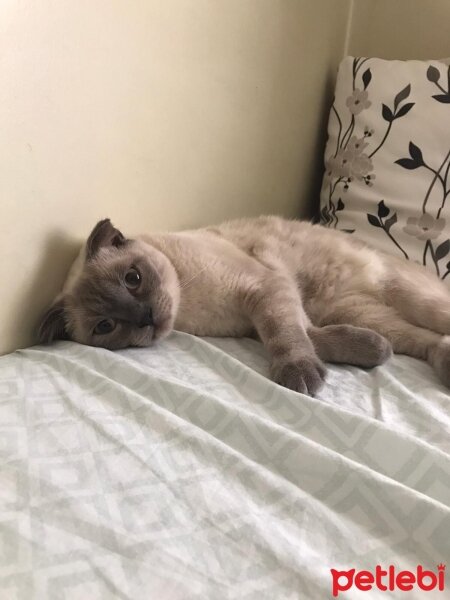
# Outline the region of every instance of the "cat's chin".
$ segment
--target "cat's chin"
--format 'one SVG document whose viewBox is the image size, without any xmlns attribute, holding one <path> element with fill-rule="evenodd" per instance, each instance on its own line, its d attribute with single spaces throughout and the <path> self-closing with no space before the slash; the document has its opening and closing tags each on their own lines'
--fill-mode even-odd
<svg viewBox="0 0 450 600">
<path fill-rule="evenodd" d="M 135 335 L 131 346 L 138 347 L 149 347 L 155 342 L 162 340 L 169 335 L 173 328 L 173 318 L 167 318 L 158 322 L 155 322 L 153 327 L 144 328 L 139 331 L 139 335 Z"/>
<path fill-rule="evenodd" d="M 152 327 L 147 327 L 142 330 L 140 330 L 139 335 L 135 335 L 131 345 L 134 347 L 147 347 L 151 346 L 155 339 L 154 330 Z"/>
<path fill-rule="evenodd" d="M 156 323 L 153 330 L 152 342 L 158 341 L 163 339 L 169 335 L 173 328 L 173 320 L 174 319 L 170 318 L 160 323 Z"/>
</svg>

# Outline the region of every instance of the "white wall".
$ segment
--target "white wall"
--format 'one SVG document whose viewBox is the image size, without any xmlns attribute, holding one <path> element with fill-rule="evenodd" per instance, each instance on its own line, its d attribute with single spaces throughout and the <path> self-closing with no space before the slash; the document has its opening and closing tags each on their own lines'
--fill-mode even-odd
<svg viewBox="0 0 450 600">
<path fill-rule="evenodd" d="M 53 0 L 1 0 L 0 5 L 0 224 L 1 254 L 0 353 L 31 343 L 38 317 L 57 292 L 75 252 L 75 242 L 86 235 L 97 219 L 109 216 L 127 233 L 200 225 L 235 216 L 274 212 L 290 215 L 306 215 L 311 209 L 311 198 L 317 196 L 325 121 L 335 70 L 343 52 L 349 4 L 348 0 Z"/>
</svg>

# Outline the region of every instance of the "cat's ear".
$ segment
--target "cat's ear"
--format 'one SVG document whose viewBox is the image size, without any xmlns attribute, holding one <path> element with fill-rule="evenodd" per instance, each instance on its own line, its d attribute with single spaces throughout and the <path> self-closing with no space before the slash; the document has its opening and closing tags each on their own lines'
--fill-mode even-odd
<svg viewBox="0 0 450 600">
<path fill-rule="evenodd" d="M 86 245 L 86 259 L 91 259 L 96 255 L 100 248 L 104 247 L 113 246 L 118 247 L 124 244 L 126 240 L 122 233 L 112 225 L 110 219 L 105 219 L 98 222 L 89 236 Z"/>
<path fill-rule="evenodd" d="M 55 340 L 64 339 L 70 339 L 66 327 L 66 316 L 65 312 L 64 299 L 62 298 L 55 301 L 47 311 L 43 318 L 38 331 L 38 335 L 39 343 L 49 343 Z"/>
</svg>

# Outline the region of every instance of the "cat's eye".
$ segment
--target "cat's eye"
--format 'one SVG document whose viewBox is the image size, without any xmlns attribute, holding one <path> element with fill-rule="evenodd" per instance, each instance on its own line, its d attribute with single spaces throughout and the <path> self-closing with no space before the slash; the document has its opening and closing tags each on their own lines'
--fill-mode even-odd
<svg viewBox="0 0 450 600">
<path fill-rule="evenodd" d="M 139 272 L 135 268 L 131 268 L 126 274 L 124 279 L 125 285 L 128 289 L 134 290 L 138 288 L 141 282 L 141 277 Z"/>
<path fill-rule="evenodd" d="M 94 330 L 94 333 L 98 335 L 103 335 L 107 334 L 111 332 L 115 329 L 116 324 L 114 320 L 110 319 L 105 319 L 97 323 L 97 324 Z"/>
</svg>

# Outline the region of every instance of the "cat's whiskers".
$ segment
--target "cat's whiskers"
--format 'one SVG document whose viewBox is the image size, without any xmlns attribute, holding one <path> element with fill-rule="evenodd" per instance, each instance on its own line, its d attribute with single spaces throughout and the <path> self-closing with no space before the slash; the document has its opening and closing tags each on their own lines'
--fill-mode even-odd
<svg viewBox="0 0 450 600">
<path fill-rule="evenodd" d="M 186 281 L 179 284 L 179 289 L 182 290 L 186 289 L 196 278 L 208 268 L 208 265 L 205 265 L 203 268 L 190 278 Z"/>
</svg>

